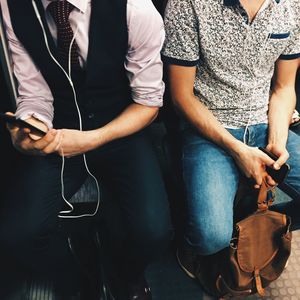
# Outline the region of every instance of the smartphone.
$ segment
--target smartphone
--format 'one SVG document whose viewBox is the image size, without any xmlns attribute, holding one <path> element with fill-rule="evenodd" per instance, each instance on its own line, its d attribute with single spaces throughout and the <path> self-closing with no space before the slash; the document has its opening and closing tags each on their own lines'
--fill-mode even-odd
<svg viewBox="0 0 300 300">
<path fill-rule="evenodd" d="M 37 134 L 41 136 L 44 136 L 47 132 L 38 128 L 31 124 L 23 120 L 19 119 L 14 116 L 9 115 L 2 113 L 0 113 L 0 120 L 2 120 L 6 122 L 7 123 L 18 126 L 19 127 L 26 128 L 30 129 L 32 133 Z"/>
<path fill-rule="evenodd" d="M 267 166 L 266 168 L 267 172 L 274 180 L 276 182 L 279 184 L 283 182 L 288 174 L 290 170 L 290 168 L 289 164 L 285 163 L 284 166 L 283 164 L 279 170 L 276 170 L 272 168 Z M 262 147 L 260 147 L 258 148 L 262 151 L 275 161 L 279 158 L 278 157 L 266 149 Z"/>
</svg>

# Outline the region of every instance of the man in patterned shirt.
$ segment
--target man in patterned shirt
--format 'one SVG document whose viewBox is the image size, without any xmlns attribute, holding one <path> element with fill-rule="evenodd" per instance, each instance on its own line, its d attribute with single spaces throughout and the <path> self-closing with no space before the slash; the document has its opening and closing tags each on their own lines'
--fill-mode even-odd
<svg viewBox="0 0 300 300">
<path fill-rule="evenodd" d="M 286 161 L 290 164 L 291 170 L 285 181 L 285 189 L 294 200 L 282 207 L 287 214 L 291 215 L 294 229 L 300 228 L 300 137 L 288 129 L 296 101 L 295 88 L 295 78 L 300 58 L 300 2 L 296 0 L 170 0 L 167 6 L 165 15 L 166 39 L 163 51 L 164 59 L 168 66 L 172 100 L 183 116 L 182 124 L 183 158 L 183 174 L 186 191 L 188 215 L 183 244 L 178 251 L 179 263 L 190 276 L 194 278 L 194 263 L 189 253 L 194 253 L 204 256 L 213 254 L 228 246 L 232 236 L 233 220 L 233 203 L 241 174 L 252 179 L 256 188 L 260 187 L 266 166 L 279 170 Z M 265 147 L 279 158 L 275 161 L 256 147 Z M 276 185 L 275 181 L 270 176 L 266 179 L 270 185 Z M 274 83 L 271 91 L 271 80 L 275 70 Z"/>
</svg>

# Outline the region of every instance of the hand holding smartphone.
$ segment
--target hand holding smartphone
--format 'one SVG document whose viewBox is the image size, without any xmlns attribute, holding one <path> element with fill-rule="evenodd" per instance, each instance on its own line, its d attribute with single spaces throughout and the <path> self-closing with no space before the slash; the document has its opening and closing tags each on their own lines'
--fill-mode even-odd
<svg viewBox="0 0 300 300">
<path fill-rule="evenodd" d="M 285 163 L 284 166 L 283 164 L 279 170 L 276 170 L 272 168 L 267 166 L 266 169 L 267 173 L 273 178 L 273 180 L 279 184 L 283 182 L 288 174 L 290 168 L 289 164 Z M 260 148 L 258 149 L 262 151 L 275 161 L 279 160 L 278 159 L 278 157 L 266 149 L 262 147 L 258 147 Z"/>
<path fill-rule="evenodd" d="M 17 118 L 14 116 L 9 115 L 4 113 L 0 113 L 0 120 L 2 120 L 7 123 L 21 128 L 26 128 L 30 129 L 31 133 L 42 137 L 42 136 L 46 135 L 47 132 L 25 121 Z"/>
</svg>

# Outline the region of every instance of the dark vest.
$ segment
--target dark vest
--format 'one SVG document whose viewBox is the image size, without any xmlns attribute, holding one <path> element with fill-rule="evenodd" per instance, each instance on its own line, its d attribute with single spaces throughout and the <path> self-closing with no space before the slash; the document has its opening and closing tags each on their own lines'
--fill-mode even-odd
<svg viewBox="0 0 300 300">
<path fill-rule="evenodd" d="M 125 57 L 128 49 L 127 14 L 127 0 L 92 0 L 92 11 L 90 23 L 89 45 L 86 71 L 74 75 L 74 81 L 78 83 L 76 87 L 77 95 L 82 117 L 84 129 L 90 129 L 102 126 L 112 120 L 132 102 L 129 84 L 124 65 Z M 51 90 L 54 97 L 54 127 L 78 128 L 79 123 L 72 90 L 66 77 L 61 70 L 50 57 L 45 44 L 42 30 L 33 9 L 31 0 L 7 0 L 14 32 L 40 70 Z M 43 6 L 40 0 L 35 0 L 46 30 L 51 52 L 58 58 L 57 50 L 47 25 Z"/>
</svg>

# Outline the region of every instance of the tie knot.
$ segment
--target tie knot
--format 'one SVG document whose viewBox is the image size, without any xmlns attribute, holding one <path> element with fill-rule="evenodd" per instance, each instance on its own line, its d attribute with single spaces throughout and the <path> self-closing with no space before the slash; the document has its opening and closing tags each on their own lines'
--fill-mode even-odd
<svg viewBox="0 0 300 300">
<path fill-rule="evenodd" d="M 48 6 L 48 10 L 52 16 L 57 26 L 59 26 L 69 23 L 69 16 L 74 7 L 72 4 L 65 0 L 59 1 L 61 0 L 56 0 L 58 1 L 52 1 Z"/>
</svg>

